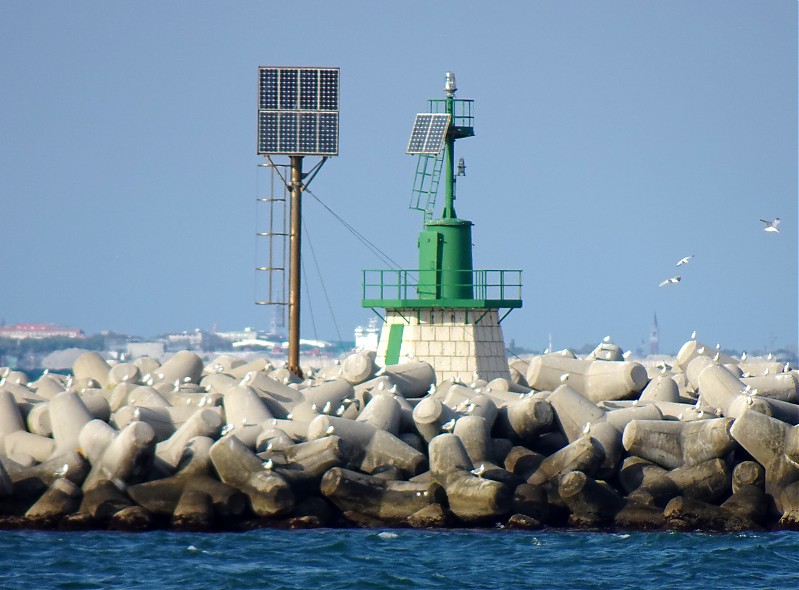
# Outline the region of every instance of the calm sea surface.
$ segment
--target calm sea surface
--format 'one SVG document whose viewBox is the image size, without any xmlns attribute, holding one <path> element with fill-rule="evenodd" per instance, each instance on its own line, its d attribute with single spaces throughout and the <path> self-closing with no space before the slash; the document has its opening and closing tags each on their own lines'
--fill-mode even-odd
<svg viewBox="0 0 799 590">
<path fill-rule="evenodd" d="M 184 589 L 307 588 L 312 590 L 335 588 L 604 588 L 616 590 L 623 588 L 775 588 L 795 590 L 799 587 L 799 533 L 715 535 L 692 533 L 636 533 L 624 534 L 569 532 L 351 530 L 278 531 L 262 530 L 236 534 L 201 534 L 158 532 L 135 534 L 92 532 L 0 532 L 0 588 L 179 588 Z"/>
</svg>

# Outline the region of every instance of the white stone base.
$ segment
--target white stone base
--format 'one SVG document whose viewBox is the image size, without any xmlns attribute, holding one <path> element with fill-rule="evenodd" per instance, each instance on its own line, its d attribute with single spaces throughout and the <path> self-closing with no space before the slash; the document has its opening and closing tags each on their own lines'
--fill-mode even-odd
<svg viewBox="0 0 799 590">
<path fill-rule="evenodd" d="M 398 356 L 429 362 L 435 370 L 439 382 L 455 377 L 467 382 L 473 381 L 476 373 L 482 379 L 489 380 L 500 377 L 510 379 L 502 329 L 498 321 L 498 309 L 387 309 L 377 352 L 377 362 L 386 364 L 386 356 L 389 351 L 389 335 L 393 325 L 402 325 L 402 341 Z"/>
</svg>

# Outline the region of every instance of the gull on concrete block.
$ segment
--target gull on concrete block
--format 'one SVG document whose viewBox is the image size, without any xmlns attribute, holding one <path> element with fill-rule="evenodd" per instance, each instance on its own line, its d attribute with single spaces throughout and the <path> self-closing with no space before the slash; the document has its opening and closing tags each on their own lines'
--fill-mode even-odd
<svg viewBox="0 0 799 590">
<path fill-rule="evenodd" d="M 693 330 L 691 336 L 691 340 L 696 340 L 697 334 L 695 330 Z"/>
<path fill-rule="evenodd" d="M 779 233 L 778 225 L 779 226 L 781 222 L 780 217 L 776 217 L 774 220 L 770 220 L 760 219 L 761 222 L 765 223 L 764 231 L 772 233 Z"/>
<path fill-rule="evenodd" d="M 480 466 L 472 470 L 471 471 L 472 474 L 480 478 L 482 478 L 482 477 L 486 470 L 485 464 L 481 464 Z"/>
<path fill-rule="evenodd" d="M 589 434 L 590 430 L 590 422 L 586 422 L 586 423 L 581 431 L 585 434 Z"/>
<path fill-rule="evenodd" d="M 628 360 L 630 357 L 632 353 L 632 351 L 628 350 L 622 354 L 622 356 L 624 360 Z"/>
<path fill-rule="evenodd" d="M 332 407 L 331 401 L 328 400 L 325 404 L 322 409 L 322 413 L 327 415 L 330 411 Z"/>
<path fill-rule="evenodd" d="M 65 477 L 68 472 L 70 466 L 66 463 L 54 472 L 54 474 L 57 478 L 61 478 Z"/>
<path fill-rule="evenodd" d="M 264 461 L 262 465 L 265 470 L 272 470 L 274 465 L 272 460 L 271 458 L 265 461 Z"/>
<path fill-rule="evenodd" d="M 329 436 L 330 435 L 334 434 L 335 430 L 335 426 L 331 425 L 325 430 L 325 434 Z"/>
<path fill-rule="evenodd" d="M 695 255 L 690 255 L 679 260 L 676 265 L 678 267 L 687 264 L 694 256 Z"/>
<path fill-rule="evenodd" d="M 221 436 L 225 436 L 229 433 L 235 428 L 233 424 L 229 423 L 226 423 L 220 432 Z"/>
<path fill-rule="evenodd" d="M 345 407 L 343 404 L 339 406 L 339 407 L 335 412 L 338 417 L 342 416 L 345 411 Z"/>
<path fill-rule="evenodd" d="M 447 432 L 452 432 L 454 429 L 456 421 L 454 418 L 441 425 L 443 430 Z"/>
<path fill-rule="evenodd" d="M 568 381 L 569 377 L 569 373 L 565 373 L 561 375 L 559 379 L 560 379 L 561 383 L 565 383 L 564 384 Z"/>
<path fill-rule="evenodd" d="M 677 275 L 679 276 L 672 277 L 665 280 L 660 283 L 659 286 L 660 287 L 666 286 L 672 284 L 676 284 L 680 282 L 681 280 L 681 276 Z"/>
<path fill-rule="evenodd" d="M 603 340 L 604 343 L 610 343 L 611 341 L 611 337 L 612 336 L 608 335 L 604 337 Z"/>
</svg>

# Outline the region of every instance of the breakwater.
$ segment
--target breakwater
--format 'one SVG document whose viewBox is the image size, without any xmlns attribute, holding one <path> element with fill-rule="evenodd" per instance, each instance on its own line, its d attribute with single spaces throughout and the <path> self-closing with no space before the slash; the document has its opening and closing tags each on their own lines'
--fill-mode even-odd
<svg viewBox="0 0 799 590">
<path fill-rule="evenodd" d="M 74 364 L 72 377 L 48 374 L 30 383 L 24 374 L 3 368 L 0 386 L 0 525 L 7 528 L 239 530 L 258 527 L 383 526 L 433 527 L 502 526 L 509 528 L 572 527 L 595 529 L 661 529 L 731 531 L 799 528 L 799 412 L 796 371 L 776 363 L 753 364 L 723 355 L 693 339 L 682 347 L 674 364 L 650 369 L 624 359 L 619 348 L 605 342 L 585 359 L 564 351 L 511 363 L 511 380 L 450 380 L 437 384 L 432 366 L 416 361 L 378 368 L 371 352 L 354 353 L 341 363 L 298 378 L 262 359 L 247 363 L 224 355 L 205 365 L 193 352 L 181 351 L 162 364 L 147 358 L 111 366 L 96 353 L 84 353 Z"/>
</svg>

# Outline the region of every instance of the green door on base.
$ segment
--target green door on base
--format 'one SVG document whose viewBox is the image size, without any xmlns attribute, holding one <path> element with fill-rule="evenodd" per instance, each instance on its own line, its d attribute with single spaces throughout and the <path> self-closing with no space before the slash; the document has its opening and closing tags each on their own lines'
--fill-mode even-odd
<svg viewBox="0 0 799 590">
<path fill-rule="evenodd" d="M 401 347 L 404 324 L 392 324 L 389 329 L 389 336 L 386 350 L 385 365 L 391 365 L 398 364 Z"/>
</svg>

